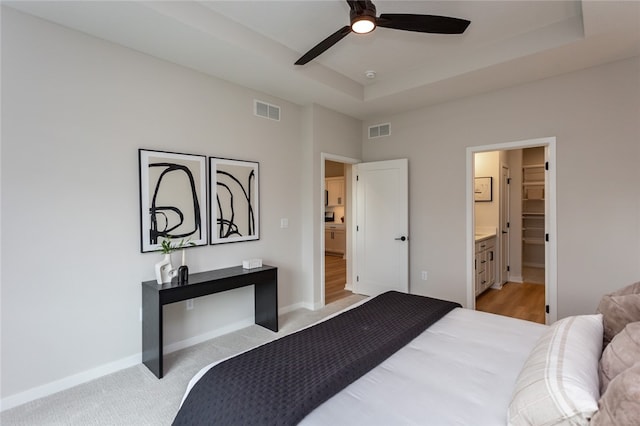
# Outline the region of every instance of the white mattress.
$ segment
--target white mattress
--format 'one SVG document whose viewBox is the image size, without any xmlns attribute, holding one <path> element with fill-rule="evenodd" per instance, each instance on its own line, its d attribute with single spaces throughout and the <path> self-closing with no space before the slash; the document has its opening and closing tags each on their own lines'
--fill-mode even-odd
<svg viewBox="0 0 640 426">
<path fill-rule="evenodd" d="M 312 412 L 302 421 L 302 425 L 432 425 L 506 425 L 507 410 L 518 374 L 531 349 L 547 326 L 472 310 L 456 308 L 395 354 Z"/>
<path fill-rule="evenodd" d="M 302 420 L 301 425 L 419 425 L 476 425 L 481 426 L 506 425 L 506 414 L 517 376 L 532 347 L 547 326 L 526 321 L 460 308 L 456 308 L 391 357 L 323 404 Z M 183 400 L 198 379 L 218 361 L 202 369 L 190 382 Z"/>
</svg>

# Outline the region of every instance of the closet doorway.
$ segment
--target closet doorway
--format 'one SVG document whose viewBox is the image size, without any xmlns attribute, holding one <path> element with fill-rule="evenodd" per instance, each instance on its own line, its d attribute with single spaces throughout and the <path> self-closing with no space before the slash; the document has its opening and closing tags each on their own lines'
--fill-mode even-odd
<svg viewBox="0 0 640 426">
<path fill-rule="evenodd" d="M 520 155 L 522 159 L 521 176 L 522 184 L 520 194 L 522 202 L 521 217 L 522 263 L 522 282 L 545 285 L 545 206 L 544 202 L 545 176 L 545 159 L 543 147 L 533 147 L 520 150 Z"/>
<path fill-rule="evenodd" d="M 467 150 L 471 157 L 468 171 L 472 177 L 473 190 L 468 201 L 468 214 L 472 212 L 467 224 L 470 228 L 471 262 L 469 297 L 473 299 L 469 304 L 480 310 L 541 323 L 549 323 L 555 321 L 556 269 L 555 242 L 551 243 L 548 236 L 555 234 L 555 170 L 548 170 L 554 156 L 555 138 L 540 139 L 493 146 L 501 149 L 484 150 L 480 147 Z"/>
</svg>

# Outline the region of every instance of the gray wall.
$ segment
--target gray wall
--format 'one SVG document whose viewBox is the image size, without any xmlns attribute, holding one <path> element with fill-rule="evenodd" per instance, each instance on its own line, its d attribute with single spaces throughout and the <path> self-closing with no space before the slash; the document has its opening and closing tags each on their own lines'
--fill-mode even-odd
<svg viewBox="0 0 640 426">
<path fill-rule="evenodd" d="M 305 248 L 309 250 L 305 253 L 310 257 L 305 257 L 305 267 L 314 270 L 312 286 L 313 292 L 311 296 L 313 304 L 310 308 L 321 308 L 321 260 L 324 253 L 321 246 L 321 235 L 324 231 L 324 195 L 321 190 L 324 177 L 321 171 L 322 161 L 321 157 L 322 153 L 356 159 L 361 158 L 361 130 L 362 122 L 318 105 L 313 105 L 307 108 L 311 118 L 311 143 L 308 160 L 309 170 L 303 173 L 311 174 L 310 186 L 303 196 L 305 203 L 303 210 L 305 234 Z"/>
<path fill-rule="evenodd" d="M 323 224 L 320 165 L 322 152 L 358 158 L 361 150 L 361 121 L 315 105 L 302 107 L 28 16 L 9 8 L 2 8 L 2 288 L 1 396 L 4 408 L 140 362 L 141 341 L 140 306 L 140 282 L 154 279 L 153 267 L 162 255 L 139 252 L 138 148 L 144 148 L 258 161 L 260 165 L 260 241 L 188 249 L 188 264 L 192 272 L 241 264 L 241 260 L 256 256 L 279 267 L 279 305 L 281 313 L 301 307 L 314 308 L 320 303 L 320 229 Z M 253 290 L 246 288 L 195 300 L 195 309 L 187 312 L 183 302 L 165 307 L 165 348 L 176 349 L 253 323 Z M 282 107 L 280 123 L 253 116 L 254 98 Z M 280 218 L 289 218 L 289 228 L 280 229 Z"/>
<path fill-rule="evenodd" d="M 362 129 L 379 122 L 392 122 L 391 137 L 370 140 L 363 138 L 363 156 L 365 161 L 409 157 L 410 193 L 410 275 L 411 291 L 466 303 L 466 208 L 465 203 L 466 147 L 486 145 L 552 136 L 557 137 L 558 317 L 594 312 L 602 294 L 640 279 L 640 70 L 640 59 L 634 58 L 532 83 L 393 116 L 382 116 L 364 124 Z M 429 281 L 420 281 L 420 270 L 429 270 Z"/>
<path fill-rule="evenodd" d="M 141 281 L 154 279 L 153 264 L 162 258 L 160 254 L 139 252 L 138 148 L 145 148 L 259 161 L 260 165 L 261 237 L 259 241 L 188 249 L 188 264 L 193 272 L 241 264 L 242 259 L 261 256 L 265 263 L 279 265 L 279 306 L 286 311 L 304 303 L 302 288 L 312 285 L 303 272 L 301 254 L 302 169 L 303 137 L 302 107 L 256 92 L 3 8 L 2 15 L 2 319 L 2 398 L 54 382 L 52 389 L 73 382 L 55 382 L 79 374 L 85 377 L 140 362 L 141 326 L 139 319 Z M 165 307 L 165 344 L 174 345 L 216 330 L 228 330 L 253 323 L 253 292 L 251 287 L 196 300 L 194 310 L 186 312 L 184 302 Z M 270 121 L 253 115 L 253 98 L 282 106 L 281 122 Z M 280 229 L 280 218 L 289 218 L 289 229 Z"/>
</svg>

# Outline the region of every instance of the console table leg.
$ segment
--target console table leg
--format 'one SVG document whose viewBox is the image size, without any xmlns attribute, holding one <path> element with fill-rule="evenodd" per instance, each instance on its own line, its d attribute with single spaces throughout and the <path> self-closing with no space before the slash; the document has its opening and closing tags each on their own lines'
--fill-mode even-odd
<svg viewBox="0 0 640 426">
<path fill-rule="evenodd" d="M 278 308 L 277 285 L 277 273 L 275 270 L 273 278 L 265 282 L 255 285 L 254 297 L 255 299 L 255 323 L 276 332 L 278 331 Z"/>
<path fill-rule="evenodd" d="M 159 294 L 157 291 L 152 291 L 143 286 L 142 291 L 142 362 L 159 378 L 163 378 L 163 344 L 162 339 L 163 329 L 162 306 L 160 305 Z"/>
</svg>

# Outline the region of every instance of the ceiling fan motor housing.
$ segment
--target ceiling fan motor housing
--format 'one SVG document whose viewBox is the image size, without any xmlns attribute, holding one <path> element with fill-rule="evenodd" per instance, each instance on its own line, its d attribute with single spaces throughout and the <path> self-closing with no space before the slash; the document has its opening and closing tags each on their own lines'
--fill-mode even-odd
<svg viewBox="0 0 640 426">
<path fill-rule="evenodd" d="M 364 20 L 369 21 L 373 24 L 374 29 L 376 25 L 376 8 L 374 4 L 369 1 L 367 2 L 354 2 L 356 7 L 352 7 L 350 13 L 350 19 L 352 30 L 353 28 L 355 32 L 354 25 L 356 22 Z M 364 5 L 364 7 L 360 6 Z"/>
</svg>

